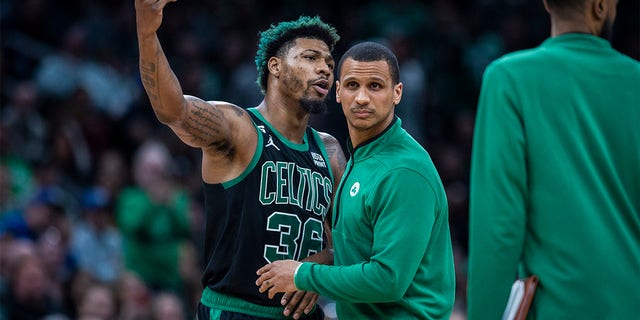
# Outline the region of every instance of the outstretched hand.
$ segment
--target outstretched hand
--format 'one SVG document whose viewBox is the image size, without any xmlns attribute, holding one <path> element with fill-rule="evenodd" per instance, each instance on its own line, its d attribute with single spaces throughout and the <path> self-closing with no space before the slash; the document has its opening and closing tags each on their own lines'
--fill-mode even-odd
<svg viewBox="0 0 640 320">
<path fill-rule="evenodd" d="M 164 7 L 170 2 L 175 2 L 178 0 L 135 0 L 136 20 L 137 30 L 139 37 L 143 37 L 151 35 L 155 33 L 161 25 L 163 12 Z"/>
</svg>

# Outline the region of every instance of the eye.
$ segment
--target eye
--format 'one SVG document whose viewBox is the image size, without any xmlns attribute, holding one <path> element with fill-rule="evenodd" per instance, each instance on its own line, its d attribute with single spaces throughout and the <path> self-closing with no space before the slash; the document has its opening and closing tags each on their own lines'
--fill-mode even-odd
<svg viewBox="0 0 640 320">
<path fill-rule="evenodd" d="M 347 82 L 345 85 L 345 87 L 350 89 L 354 89 L 358 88 L 358 84 L 356 82 L 350 81 L 352 82 Z"/>
<path fill-rule="evenodd" d="M 369 85 L 371 89 L 375 90 L 379 90 L 382 89 L 382 85 L 378 83 L 374 82 Z"/>
<path fill-rule="evenodd" d="M 304 56 L 304 58 L 310 61 L 315 61 L 316 59 L 316 57 L 314 56 Z"/>
</svg>

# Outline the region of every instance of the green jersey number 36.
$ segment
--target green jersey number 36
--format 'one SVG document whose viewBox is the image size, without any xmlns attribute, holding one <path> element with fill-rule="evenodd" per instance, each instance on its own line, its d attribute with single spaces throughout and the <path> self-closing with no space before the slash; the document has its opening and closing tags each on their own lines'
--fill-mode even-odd
<svg viewBox="0 0 640 320">
<path fill-rule="evenodd" d="M 280 233 L 279 245 L 267 244 L 264 249 L 264 258 L 270 263 L 274 261 L 288 259 L 298 260 L 303 259 L 322 250 L 323 238 L 323 226 L 320 220 L 312 218 L 307 219 L 303 224 L 298 216 L 293 214 L 280 212 L 275 212 L 269 216 L 267 224 L 267 230 Z M 298 240 L 302 237 L 301 241 Z"/>
</svg>

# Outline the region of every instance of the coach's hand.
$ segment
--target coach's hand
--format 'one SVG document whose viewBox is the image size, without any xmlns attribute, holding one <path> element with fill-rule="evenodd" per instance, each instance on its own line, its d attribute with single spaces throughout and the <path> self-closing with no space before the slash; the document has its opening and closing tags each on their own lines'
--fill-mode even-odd
<svg viewBox="0 0 640 320">
<path fill-rule="evenodd" d="M 162 22 L 163 8 L 170 2 L 175 2 L 178 0 L 135 0 L 136 21 L 138 36 L 142 38 L 148 36 L 153 35 L 159 28 Z"/>
</svg>

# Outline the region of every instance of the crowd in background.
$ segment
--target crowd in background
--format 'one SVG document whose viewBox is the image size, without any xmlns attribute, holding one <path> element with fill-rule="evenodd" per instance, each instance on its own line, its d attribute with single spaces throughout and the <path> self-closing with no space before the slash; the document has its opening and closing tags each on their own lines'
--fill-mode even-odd
<svg viewBox="0 0 640 320">
<path fill-rule="evenodd" d="M 200 293 L 201 250 L 204 221 L 199 163 L 200 151 L 186 146 L 156 120 L 139 80 L 134 0 L 86 1 L 2 0 L 0 11 L 2 53 L 0 59 L 0 319 L 144 319 L 191 319 Z M 510 0 L 416 1 L 331 1 L 308 3 L 301 1 L 181 1 L 167 5 L 159 35 L 165 51 L 185 93 L 209 100 L 225 100 L 248 108 L 256 105 L 263 99 L 256 81 L 255 56 L 258 33 L 277 21 L 295 19 L 301 14 L 318 15 L 337 28 L 342 39 L 333 52 L 337 60 L 349 45 L 365 40 L 384 41 L 398 56 L 404 88 L 402 101 L 396 110 L 407 128 L 431 154 L 447 191 L 457 270 L 456 316 L 464 318 L 466 277 L 469 162 L 475 112 L 482 73 L 487 64 L 504 53 L 535 46 L 549 35 L 548 19 L 541 1 Z M 620 51 L 640 61 L 640 6 L 637 0 L 620 0 L 612 45 Z M 346 142 L 347 132 L 341 110 L 331 94 L 328 113 L 312 117 L 311 125 Z"/>
</svg>

